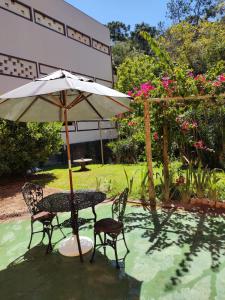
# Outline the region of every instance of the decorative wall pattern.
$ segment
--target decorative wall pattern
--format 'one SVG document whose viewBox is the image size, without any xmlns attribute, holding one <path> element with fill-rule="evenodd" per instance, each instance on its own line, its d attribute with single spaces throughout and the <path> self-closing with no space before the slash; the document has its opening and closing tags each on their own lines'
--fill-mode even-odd
<svg viewBox="0 0 225 300">
<path fill-rule="evenodd" d="M 67 37 L 91 47 L 108 55 L 110 55 L 110 48 L 109 46 L 86 35 L 71 27 L 67 26 Z M 43 26 L 47 28 L 63 35 L 66 35 L 65 27 L 66 25 L 59 21 L 39 11 L 34 10 L 34 20 L 36 24 Z M 25 4 L 16 0 L 0 0 L 0 8 L 2 8 L 32 21 L 32 17 L 31 8 Z"/>
<path fill-rule="evenodd" d="M 25 18 L 30 20 L 32 19 L 31 14 L 31 9 L 26 5 L 18 1 L 14 0 L 0 0 L 0 7 L 5 9 L 9 11 L 19 15 Z"/>
<path fill-rule="evenodd" d="M 69 38 L 73 39 L 82 43 L 86 45 L 91 46 L 91 41 L 90 37 L 70 27 L 67 27 L 67 34 Z"/>
<path fill-rule="evenodd" d="M 38 77 L 37 70 L 37 66 L 35 62 L 30 61 L 23 59 L 2 54 L 0 54 L 0 73 L 1 75 L 5 75 L 22 78 L 31 79 Z"/>
<path fill-rule="evenodd" d="M 64 24 L 42 13 L 38 11 L 34 11 L 35 21 L 38 24 L 48 28 L 52 30 L 62 34 L 65 35 L 65 28 Z"/>
<path fill-rule="evenodd" d="M 110 50 L 109 46 L 106 45 L 94 39 L 93 38 L 92 43 L 93 48 L 94 48 L 104 53 L 109 54 L 110 54 Z"/>
</svg>

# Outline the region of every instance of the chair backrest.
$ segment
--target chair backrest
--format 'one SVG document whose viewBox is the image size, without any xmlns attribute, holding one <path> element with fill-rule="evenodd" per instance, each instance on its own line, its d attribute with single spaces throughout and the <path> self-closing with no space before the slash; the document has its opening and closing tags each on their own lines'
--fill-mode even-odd
<svg viewBox="0 0 225 300">
<path fill-rule="evenodd" d="M 36 184 L 32 183 L 25 183 L 23 187 L 22 186 L 22 191 L 23 197 L 30 213 L 33 215 L 34 215 L 40 211 L 38 207 L 38 203 L 43 199 L 43 191 L 42 187 Z"/>
<path fill-rule="evenodd" d="M 125 212 L 128 198 L 129 190 L 128 188 L 125 188 L 123 192 L 119 195 L 119 197 L 114 200 L 112 207 L 112 216 L 114 218 L 112 219 L 117 218 L 117 220 L 122 222 L 124 217 Z"/>
</svg>

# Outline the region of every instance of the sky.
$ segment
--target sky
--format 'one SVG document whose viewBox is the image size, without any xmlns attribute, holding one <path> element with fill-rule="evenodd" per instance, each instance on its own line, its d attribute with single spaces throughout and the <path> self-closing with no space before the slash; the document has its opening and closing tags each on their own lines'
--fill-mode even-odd
<svg viewBox="0 0 225 300">
<path fill-rule="evenodd" d="M 166 6 L 167 0 L 113 0 L 109 1 L 105 0 L 65 0 L 70 3 L 76 7 L 90 16 L 104 24 L 114 20 L 117 21 L 121 21 L 126 24 L 133 26 L 138 23 L 145 22 L 155 27 L 160 21 L 164 21 L 166 25 L 170 22 L 166 18 Z"/>
</svg>

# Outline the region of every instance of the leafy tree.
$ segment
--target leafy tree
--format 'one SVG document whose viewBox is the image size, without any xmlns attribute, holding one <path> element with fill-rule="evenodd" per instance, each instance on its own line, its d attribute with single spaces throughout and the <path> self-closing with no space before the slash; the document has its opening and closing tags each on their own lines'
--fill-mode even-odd
<svg viewBox="0 0 225 300">
<path fill-rule="evenodd" d="M 216 65 L 220 61 L 224 61 L 225 57 L 225 23 L 221 22 L 210 22 L 206 21 L 194 26 L 187 22 L 183 22 L 173 26 L 168 29 L 163 36 L 162 35 L 159 39 L 160 44 L 167 49 L 171 56 L 173 61 L 180 63 L 184 63 L 189 65 L 195 73 L 205 73 L 209 69 Z"/>
<path fill-rule="evenodd" d="M 18 123 L 4 120 L 0 120 L 0 176 L 4 175 L 21 174 L 25 172 L 30 168 L 36 166 L 40 163 L 44 163 L 52 155 L 58 153 L 62 145 L 61 134 L 60 135 L 61 127 L 61 123 Z"/>
<path fill-rule="evenodd" d="M 109 22 L 106 26 L 109 28 L 110 32 L 110 37 L 113 42 L 118 41 L 126 41 L 129 36 L 130 29 L 130 25 L 127 25 L 119 21 L 111 21 L 113 22 Z"/>
<path fill-rule="evenodd" d="M 156 27 L 153 27 L 146 23 L 142 22 L 143 23 L 137 24 L 135 26 L 134 31 L 131 32 L 131 39 L 137 49 L 144 51 L 145 54 L 150 54 L 150 48 L 148 44 L 144 38 L 140 35 L 140 32 L 144 31 L 146 32 L 152 37 L 156 36 L 157 32 Z"/>
<path fill-rule="evenodd" d="M 116 42 L 115 43 L 112 48 L 112 57 L 113 69 L 115 73 L 119 65 L 121 65 L 127 57 L 130 57 L 138 54 L 138 52 L 133 46 L 131 41 L 129 40 L 121 42 L 118 41 Z"/>
<path fill-rule="evenodd" d="M 170 0 L 167 4 L 167 15 L 174 23 L 178 23 L 185 20 L 191 23 L 192 24 L 198 24 L 202 20 L 208 20 L 212 18 L 214 18 L 219 15 L 222 16 L 224 15 L 224 1 L 222 0 Z"/>
<path fill-rule="evenodd" d="M 117 73 L 118 79 L 116 85 L 116 86 L 119 90 L 123 92 L 127 92 L 135 87 L 139 87 L 141 83 L 146 82 L 150 80 L 154 80 L 159 75 L 161 71 L 160 66 L 154 58 L 147 55 L 141 54 L 132 57 L 128 57 L 118 68 Z"/>
</svg>

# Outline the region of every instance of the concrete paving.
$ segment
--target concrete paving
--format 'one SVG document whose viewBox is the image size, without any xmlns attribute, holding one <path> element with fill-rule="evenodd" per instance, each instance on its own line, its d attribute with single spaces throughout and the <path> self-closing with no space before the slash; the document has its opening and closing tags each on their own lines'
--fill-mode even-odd
<svg viewBox="0 0 225 300">
<path fill-rule="evenodd" d="M 32 244 L 32 248 L 28 251 L 26 247 L 29 241 L 30 227 L 29 219 L 0 224 L 0 299 L 43 299 L 108 300 L 140 299 L 145 300 L 155 299 L 168 300 L 198 300 L 215 299 L 224 300 L 225 272 L 225 221 L 223 216 L 211 216 L 191 213 L 160 210 L 154 213 L 144 210 L 140 207 L 128 207 L 126 216 L 126 232 L 127 242 L 131 251 L 126 257 L 126 250 L 122 241 L 118 244 L 121 270 L 116 270 L 113 250 L 108 248 L 106 258 L 102 251 L 97 253 L 95 263 L 89 264 L 90 254 L 85 256 L 85 261 L 82 265 L 77 258 L 67 258 L 60 255 L 57 250 L 58 242 L 61 238 L 61 232 L 55 230 L 53 240 L 55 244 L 53 253 L 45 255 L 45 245 L 38 245 L 42 235 L 37 234 Z M 110 216 L 110 205 L 99 205 L 97 209 L 98 218 Z M 81 234 L 93 238 L 92 223 L 82 226 Z M 81 216 L 91 217 L 91 210 L 82 211 Z M 62 214 L 59 219 L 67 218 L 69 214 Z M 64 229 L 65 233 L 69 235 L 71 230 Z"/>
</svg>

